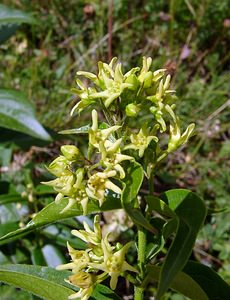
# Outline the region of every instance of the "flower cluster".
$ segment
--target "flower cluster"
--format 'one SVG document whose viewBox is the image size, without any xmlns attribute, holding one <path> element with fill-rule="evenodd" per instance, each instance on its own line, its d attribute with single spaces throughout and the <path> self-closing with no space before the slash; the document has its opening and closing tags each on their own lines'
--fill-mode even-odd
<svg viewBox="0 0 230 300">
<path fill-rule="evenodd" d="M 170 75 L 165 76 L 166 70 L 162 69 L 155 71 L 150 70 L 152 59 L 143 57 L 142 68 L 135 67 L 123 75 L 121 63 L 116 63 L 116 57 L 108 64 L 99 62 L 99 71 L 97 75 L 87 72 L 77 72 L 77 76 L 84 76 L 93 82 L 93 86 L 87 87 L 77 78 L 78 89 L 73 90 L 81 100 L 73 107 L 72 114 L 75 110 L 80 112 L 88 106 L 96 103 L 98 108 L 103 112 L 107 123 L 99 123 L 97 110 L 92 109 L 92 124 L 88 131 L 89 148 L 88 157 L 84 157 L 76 146 L 72 145 L 61 147 L 62 154 L 51 163 L 48 169 L 57 178 L 44 184 L 52 186 L 57 193 L 56 203 L 60 202 L 63 198 L 67 198 L 69 202 L 64 211 L 68 209 L 75 203 L 79 203 L 83 209 L 83 213 L 87 214 L 87 206 L 89 199 L 96 200 L 102 207 L 109 189 L 117 195 L 122 195 L 121 182 L 126 175 L 123 162 L 136 160 L 141 162 L 148 178 L 156 165 L 171 152 L 187 142 L 194 130 L 194 124 L 190 124 L 185 131 L 181 134 L 180 121 L 175 112 L 175 91 L 170 88 Z M 160 139 L 162 132 L 168 133 L 168 144 L 163 146 Z M 138 127 L 138 116 L 142 118 L 143 114 L 146 120 Z M 147 149 L 151 150 L 145 155 Z"/>
<path fill-rule="evenodd" d="M 76 250 L 68 244 L 68 248 L 71 258 L 71 262 L 57 267 L 58 270 L 70 269 L 73 273 L 73 275 L 69 277 L 69 282 L 74 285 L 78 286 L 81 289 L 76 293 L 70 296 L 69 299 L 74 299 L 79 298 L 83 300 L 87 300 L 92 293 L 96 285 L 105 279 L 109 276 L 111 277 L 110 282 L 110 286 L 113 290 L 116 288 L 118 277 L 127 271 L 136 272 L 138 271 L 126 262 L 125 258 L 125 254 L 132 244 L 132 242 L 127 243 L 124 247 L 119 244 L 115 246 L 111 245 L 108 240 L 108 233 L 103 239 L 99 221 L 99 216 L 97 215 L 94 219 L 94 230 L 91 230 L 87 223 L 84 223 L 84 230 L 73 230 L 72 234 L 86 242 L 88 246 L 87 250 L 84 251 L 80 250 Z"/>
<path fill-rule="evenodd" d="M 170 152 L 175 150 L 187 141 L 192 134 L 195 126 L 194 124 L 190 124 L 186 131 L 181 135 L 180 122 L 179 118 L 175 112 L 177 98 L 173 89 L 170 89 L 170 85 L 171 75 L 166 75 L 167 69 L 161 69 L 154 71 L 150 70 L 152 59 L 143 57 L 142 68 L 136 67 L 123 74 L 121 63 L 116 63 L 117 59 L 113 58 L 109 64 L 99 62 L 98 67 L 99 71 L 97 75 L 88 72 L 78 71 L 77 76 L 84 76 L 92 82 L 93 87 L 84 86 L 82 82 L 78 79 L 76 80 L 80 90 L 75 88 L 71 90 L 78 95 L 81 100 L 72 108 L 72 113 L 75 111 L 80 112 L 91 104 L 96 104 L 103 110 L 105 109 L 115 113 L 119 111 L 119 115 L 123 117 L 119 119 L 118 115 L 114 117 L 116 124 L 121 123 L 125 119 L 140 116 L 145 110 L 150 116 L 150 122 L 145 124 L 138 133 L 129 132 L 127 141 L 129 144 L 125 146 L 124 150 L 133 149 L 138 151 L 139 158 L 143 156 L 145 149 L 150 145 L 151 141 L 158 142 L 157 133 L 169 132 L 169 137 L 168 148 L 163 151 L 164 155 L 158 150 L 158 156 L 163 157 Z M 119 127 L 116 125 L 108 129 L 115 132 Z M 94 145 L 97 144 L 95 139 Z"/>
<path fill-rule="evenodd" d="M 92 110 L 92 125 L 89 131 L 89 147 L 93 148 L 96 152 L 100 154 L 95 163 L 86 164 L 87 161 L 76 146 L 70 145 L 62 146 L 61 149 L 62 154 L 51 163 L 48 167 L 49 172 L 56 176 L 56 179 L 43 183 L 53 187 L 56 192 L 58 193 L 55 200 L 57 204 L 64 198 L 68 198 L 68 205 L 64 208 L 62 212 L 68 210 L 75 203 L 79 203 L 82 207 L 84 215 L 87 213 L 87 205 L 90 198 L 98 201 L 100 206 L 104 203 L 107 191 L 110 190 L 117 194 L 121 194 L 121 188 L 112 181 L 111 179 L 119 180 L 125 178 L 125 172 L 121 164 L 124 160 L 133 160 L 133 157 L 126 155 L 120 153 L 121 138 L 116 140 L 113 134 L 120 126 L 114 126 L 104 129 L 100 129 L 98 126 L 98 115 L 96 110 Z"/>
</svg>

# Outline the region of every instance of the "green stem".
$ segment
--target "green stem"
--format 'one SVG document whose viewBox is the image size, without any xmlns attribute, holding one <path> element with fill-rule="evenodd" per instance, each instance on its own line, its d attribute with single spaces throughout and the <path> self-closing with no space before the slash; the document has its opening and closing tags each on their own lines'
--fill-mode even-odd
<svg viewBox="0 0 230 300">
<path fill-rule="evenodd" d="M 143 282 L 145 275 L 145 267 L 146 249 L 146 232 L 144 228 L 143 227 L 139 227 L 138 230 L 138 264 L 140 271 L 140 279 L 141 283 Z M 144 288 L 141 286 L 136 286 L 135 289 L 134 300 L 142 300 L 144 296 Z"/>
</svg>

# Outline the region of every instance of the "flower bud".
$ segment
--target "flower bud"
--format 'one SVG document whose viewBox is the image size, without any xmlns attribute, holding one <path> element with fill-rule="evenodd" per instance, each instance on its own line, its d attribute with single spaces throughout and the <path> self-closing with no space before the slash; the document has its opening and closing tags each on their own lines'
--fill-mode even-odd
<svg viewBox="0 0 230 300">
<path fill-rule="evenodd" d="M 63 145 L 65 146 L 61 146 L 61 151 L 65 158 L 69 161 L 76 161 L 83 158 L 83 157 L 80 151 L 76 146 L 72 145 Z"/>
<path fill-rule="evenodd" d="M 52 162 L 50 164 L 47 168 L 49 172 L 58 177 L 62 177 L 60 176 L 71 174 L 71 173 L 68 168 L 68 163 L 67 159 L 63 156 L 59 156 Z"/>
<path fill-rule="evenodd" d="M 135 117 L 138 113 L 140 110 L 140 108 L 136 105 L 132 103 L 130 105 L 129 103 L 126 107 L 126 115 L 130 117 Z"/>
</svg>

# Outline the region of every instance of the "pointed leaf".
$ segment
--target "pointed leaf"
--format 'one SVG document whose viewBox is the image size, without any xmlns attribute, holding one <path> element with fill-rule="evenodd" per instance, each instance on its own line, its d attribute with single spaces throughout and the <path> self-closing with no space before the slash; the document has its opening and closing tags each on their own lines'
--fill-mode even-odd
<svg viewBox="0 0 230 300">
<path fill-rule="evenodd" d="M 63 280 L 69 276 L 69 272 L 60 272 L 52 268 L 36 266 L 18 265 L 4 265 L 0 266 L 0 281 L 9 284 L 27 291 L 32 293 L 44 299 L 50 300 L 63 299 L 67 299 L 70 295 L 74 293 L 70 286 Z"/>
<path fill-rule="evenodd" d="M 163 194 L 162 198 L 168 205 L 170 209 L 174 211 L 177 216 L 178 220 L 176 235 L 169 249 L 161 270 L 160 280 L 156 299 L 160 299 L 167 290 L 169 288 L 170 284 L 179 271 L 181 271 L 188 259 L 190 255 L 197 236 L 199 230 L 204 221 L 206 214 L 206 208 L 204 202 L 195 194 L 187 190 L 181 189 L 174 189 L 176 190 L 171 190 Z"/>
<path fill-rule="evenodd" d="M 66 207 L 68 203 L 68 199 L 62 199 L 61 203 L 57 205 L 54 201 L 48 205 L 43 209 L 23 228 L 12 232 L 0 238 L 0 245 L 4 244 L 19 238 L 37 229 L 50 224 L 54 222 L 73 217 L 83 215 L 81 207 L 77 205 L 77 203 L 73 205 L 70 209 L 62 213 L 62 210 Z M 100 208 L 96 202 L 90 202 L 88 206 L 88 213 L 96 213 L 98 212 L 121 208 L 119 199 L 112 201 L 106 201 Z"/>
<path fill-rule="evenodd" d="M 209 300 L 227 300 L 229 299 L 230 291 L 230 286 L 214 271 L 210 268 L 197 262 L 189 261 L 184 268 L 183 271 L 184 272 L 189 275 L 192 279 L 198 283 L 205 292 L 207 295 Z M 199 299 L 201 298 L 197 298 L 195 299 Z"/>
<path fill-rule="evenodd" d="M 36 20 L 29 14 L 19 10 L 11 8 L 2 4 L 0 4 L 0 25 L 3 24 L 11 24 L 32 23 L 36 23 Z"/>
<path fill-rule="evenodd" d="M 121 300 L 121 298 L 117 295 L 109 288 L 101 284 L 98 284 L 95 289 L 90 299 L 99 300 Z"/>
<path fill-rule="evenodd" d="M 19 26 L 16 24 L 8 24 L 4 25 L 0 25 L 0 44 L 4 43 L 7 40 L 13 35 L 14 35 L 16 31 Z"/>
<path fill-rule="evenodd" d="M 31 104 L 27 100 L 20 92 L 12 90 L 0 89 L 0 108 L 1 106 L 0 115 L 0 127 L 2 127 L 22 132 L 40 139 L 47 140 L 52 139 L 35 117 L 33 108 Z"/>
<path fill-rule="evenodd" d="M 72 273 L 68 271 L 58 271 L 52 268 L 47 267 L 24 265 L 14 265 L 9 264 L 0 266 L 0 281 L 9 284 L 27 291 L 36 295 L 46 300 L 68 299 L 68 296 L 75 293 L 78 289 L 77 287 L 69 284 L 65 281 Z M 95 289 L 92 295 L 92 299 L 101 300 L 112 299 L 117 300 L 121 300 L 114 292 L 104 285 L 98 284 Z"/>
<path fill-rule="evenodd" d="M 170 283 L 170 288 L 178 292 L 191 299 L 196 300 L 209 300 L 208 296 L 206 294 L 198 283 L 191 277 L 187 274 L 183 272 L 179 272 Z M 159 281 L 161 269 L 161 267 L 157 266 L 147 266 L 148 281 L 152 279 Z"/>
<path fill-rule="evenodd" d="M 161 216 L 169 218 L 173 218 L 177 216 L 176 215 L 169 207 L 164 201 L 159 198 L 155 196 L 146 196 L 145 198 L 148 204 L 148 208 L 149 212 L 155 211 L 156 212 L 160 214 Z"/>
</svg>

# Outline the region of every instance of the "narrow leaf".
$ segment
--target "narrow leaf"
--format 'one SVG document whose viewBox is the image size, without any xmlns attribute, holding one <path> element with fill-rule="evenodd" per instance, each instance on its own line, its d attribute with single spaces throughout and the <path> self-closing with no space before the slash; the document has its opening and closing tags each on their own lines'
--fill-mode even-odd
<svg viewBox="0 0 230 300">
<path fill-rule="evenodd" d="M 11 8 L 2 4 L 0 4 L 0 24 L 16 24 L 27 23 L 31 24 L 32 23 L 36 23 L 36 20 L 29 14 L 19 10 Z"/>
<path fill-rule="evenodd" d="M 178 292 L 191 299 L 196 300 L 209 300 L 208 296 L 206 294 L 202 289 L 201 287 L 194 279 L 184 272 L 179 272 L 170 283 L 170 288 Z M 147 267 L 148 281 L 152 279 L 158 281 L 159 281 L 161 269 L 159 266 L 150 266 L 150 265 Z M 147 283 L 146 281 L 145 284 Z"/>
<path fill-rule="evenodd" d="M 109 288 L 101 284 L 98 284 L 95 289 L 90 299 L 99 300 L 121 300 L 121 298 L 117 295 Z"/>
<path fill-rule="evenodd" d="M 160 280 L 156 299 L 160 299 L 167 290 L 169 288 L 170 284 L 179 271 L 181 271 L 188 259 L 190 255 L 197 236 L 199 230 L 204 221 L 206 214 L 206 208 L 204 202 L 195 194 L 187 190 L 179 189 L 174 189 L 176 190 L 171 190 L 163 194 L 162 198 L 168 205 L 170 209 L 174 211 L 177 216 L 178 220 L 176 235 L 169 249 L 161 270 Z"/>
<path fill-rule="evenodd" d="M 4 43 L 7 40 L 12 36 L 14 35 L 16 31 L 19 26 L 16 24 L 9 24 L 3 25 L 4 24 L 0 25 L 0 44 Z"/>
<path fill-rule="evenodd" d="M 63 299 L 67 299 L 69 295 L 73 294 L 74 292 L 68 285 L 64 280 L 70 272 L 60 272 L 54 269 L 46 267 L 35 266 L 19 265 L 2 265 L 0 268 L 0 281 L 9 284 L 27 291 L 32 293 L 44 299 L 50 300 Z"/>
<path fill-rule="evenodd" d="M 36 295 L 46 300 L 68 299 L 68 296 L 75 293 L 78 289 L 76 286 L 68 284 L 65 280 L 72 274 L 70 271 L 58 271 L 52 268 L 47 267 L 24 265 L 10 264 L 0 266 L 0 281 L 9 284 L 27 291 Z M 104 285 L 98 284 L 95 289 L 92 295 L 92 299 L 99 300 L 105 300 L 110 299 L 117 300 L 121 300 L 113 291 Z"/>
<path fill-rule="evenodd" d="M 21 93 L 17 91 L 4 89 L 0 89 L 0 104 L 1 108 L 0 115 L 0 127 L 8 128 L 9 129 L 19 131 L 40 139 L 47 140 L 52 139 L 35 117 L 33 107 L 29 102 Z"/>
<path fill-rule="evenodd" d="M 214 271 L 210 268 L 197 262 L 189 261 L 184 268 L 183 271 L 184 272 L 189 275 L 192 279 L 198 283 L 205 292 L 207 295 L 209 300 L 228 300 L 230 295 L 230 286 Z M 195 298 L 198 299 L 200 298 Z"/>
<path fill-rule="evenodd" d="M 68 203 L 68 199 L 62 199 L 61 203 L 57 205 L 54 201 L 48 205 L 43 209 L 23 228 L 12 232 L 0 238 L 0 245 L 7 243 L 16 239 L 20 238 L 29 233 L 37 229 L 55 222 L 65 219 L 77 216 L 83 215 L 82 208 L 75 203 L 71 208 L 66 211 L 62 213 L 62 210 L 66 207 Z M 96 213 L 98 212 L 121 208 L 120 201 L 116 201 L 115 202 L 115 198 L 114 201 L 106 201 L 100 208 L 96 202 L 90 202 L 88 206 L 88 213 Z"/>
</svg>

